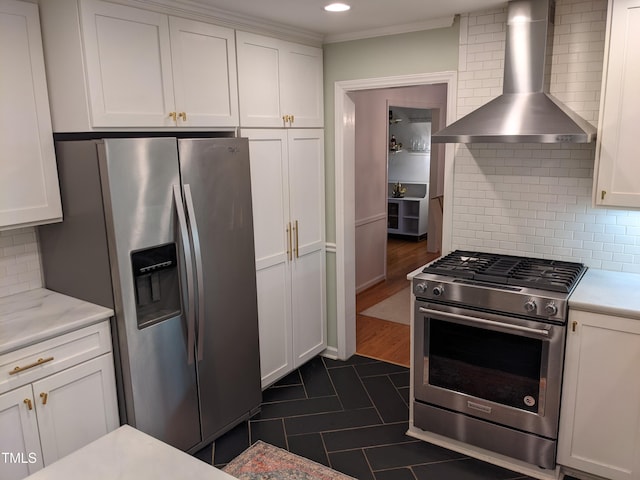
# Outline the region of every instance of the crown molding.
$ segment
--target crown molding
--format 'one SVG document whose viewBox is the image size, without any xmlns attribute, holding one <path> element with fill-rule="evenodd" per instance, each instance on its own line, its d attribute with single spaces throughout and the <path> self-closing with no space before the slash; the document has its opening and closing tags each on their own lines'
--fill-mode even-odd
<svg viewBox="0 0 640 480">
<path fill-rule="evenodd" d="M 330 35 L 324 36 L 324 44 L 335 43 L 364 39 L 383 36 L 394 35 L 432 29 L 452 27 L 456 15 L 451 15 L 445 17 L 424 21 L 379 28 L 364 30 L 342 34 Z"/>
<path fill-rule="evenodd" d="M 210 6 L 191 0 L 108 0 L 113 2 L 146 9 L 150 9 L 163 13 L 195 20 L 209 21 L 218 25 L 243 31 L 270 36 L 318 47 L 323 44 L 323 35 L 319 33 L 296 28 L 289 25 L 282 24 Z"/>
</svg>

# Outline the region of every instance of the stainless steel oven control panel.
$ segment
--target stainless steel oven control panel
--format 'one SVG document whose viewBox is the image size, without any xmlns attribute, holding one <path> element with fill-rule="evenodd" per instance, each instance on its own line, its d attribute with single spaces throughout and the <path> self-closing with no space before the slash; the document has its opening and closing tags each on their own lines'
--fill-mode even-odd
<svg viewBox="0 0 640 480">
<path fill-rule="evenodd" d="M 421 276 L 414 278 L 413 289 L 416 298 L 481 309 L 495 311 L 507 314 L 566 324 L 567 308 L 566 294 L 556 294 L 556 292 L 542 291 L 527 288 L 493 284 L 463 280 L 448 280 L 424 278 L 427 274 L 422 274 Z"/>
</svg>

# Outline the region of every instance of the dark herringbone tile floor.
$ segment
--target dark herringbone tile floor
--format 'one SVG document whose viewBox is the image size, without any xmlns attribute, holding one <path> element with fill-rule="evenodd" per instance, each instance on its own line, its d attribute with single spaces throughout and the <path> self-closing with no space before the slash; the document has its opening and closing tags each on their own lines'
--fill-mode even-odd
<svg viewBox="0 0 640 480">
<path fill-rule="evenodd" d="M 518 474 L 415 439 L 405 435 L 408 423 L 409 369 L 360 356 L 355 356 L 344 362 L 317 357 L 264 391 L 261 412 L 218 439 L 215 444 L 214 465 L 221 468 L 257 440 L 262 440 L 323 464 L 361 480 L 503 480 L 529 478 Z M 210 447 L 196 454 L 205 461 L 211 461 L 212 452 Z"/>
</svg>

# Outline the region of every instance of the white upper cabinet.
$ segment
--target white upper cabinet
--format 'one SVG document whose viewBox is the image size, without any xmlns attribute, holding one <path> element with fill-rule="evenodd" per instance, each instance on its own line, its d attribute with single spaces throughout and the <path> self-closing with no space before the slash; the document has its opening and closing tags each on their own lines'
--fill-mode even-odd
<svg viewBox="0 0 640 480">
<path fill-rule="evenodd" d="M 47 64 L 49 70 L 54 130 L 68 132 L 107 128 L 152 127 L 233 127 L 238 125 L 238 106 L 234 30 L 205 23 L 98 0 L 48 0 L 41 5 Z"/>
<path fill-rule="evenodd" d="M 637 126 L 640 122 L 640 64 L 637 60 L 637 49 L 640 44 L 640 0 L 610 0 L 602 94 L 596 154 L 596 173 L 594 181 L 594 193 L 596 206 L 640 207 L 640 165 L 637 152 Z"/>
<path fill-rule="evenodd" d="M 144 126 L 172 126 L 176 122 L 168 115 L 175 110 L 171 69 L 171 50 L 168 17 L 157 13 L 104 2 L 90 1 L 82 3 L 82 22 L 90 108 L 93 127 Z"/>
<path fill-rule="evenodd" d="M 178 114 L 178 123 L 182 126 L 238 126 L 238 99 L 234 31 L 213 25 L 174 17 L 169 18 L 175 100 L 175 104 Z"/>
<path fill-rule="evenodd" d="M 38 11 L 37 5 L 13 0 L 0 0 L 0 150 L 2 154 L 0 161 L 0 229 L 28 226 L 61 220 L 62 215 L 53 142 Z"/>
<path fill-rule="evenodd" d="M 238 64 L 240 114 L 240 123 L 242 127 L 323 127 L 323 61 L 321 49 L 244 32 L 236 32 Z"/>
</svg>

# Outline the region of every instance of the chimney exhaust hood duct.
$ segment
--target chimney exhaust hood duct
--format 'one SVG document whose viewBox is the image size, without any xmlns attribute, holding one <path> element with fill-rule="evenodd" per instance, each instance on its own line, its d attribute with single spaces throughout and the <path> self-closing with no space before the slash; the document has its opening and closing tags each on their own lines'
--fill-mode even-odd
<svg viewBox="0 0 640 480">
<path fill-rule="evenodd" d="M 551 58 L 551 41 L 553 37 L 553 24 L 555 13 L 555 0 L 513 0 L 508 4 L 503 94 L 431 136 L 434 143 L 589 143 L 595 139 L 596 129 L 549 94 Z"/>
</svg>

